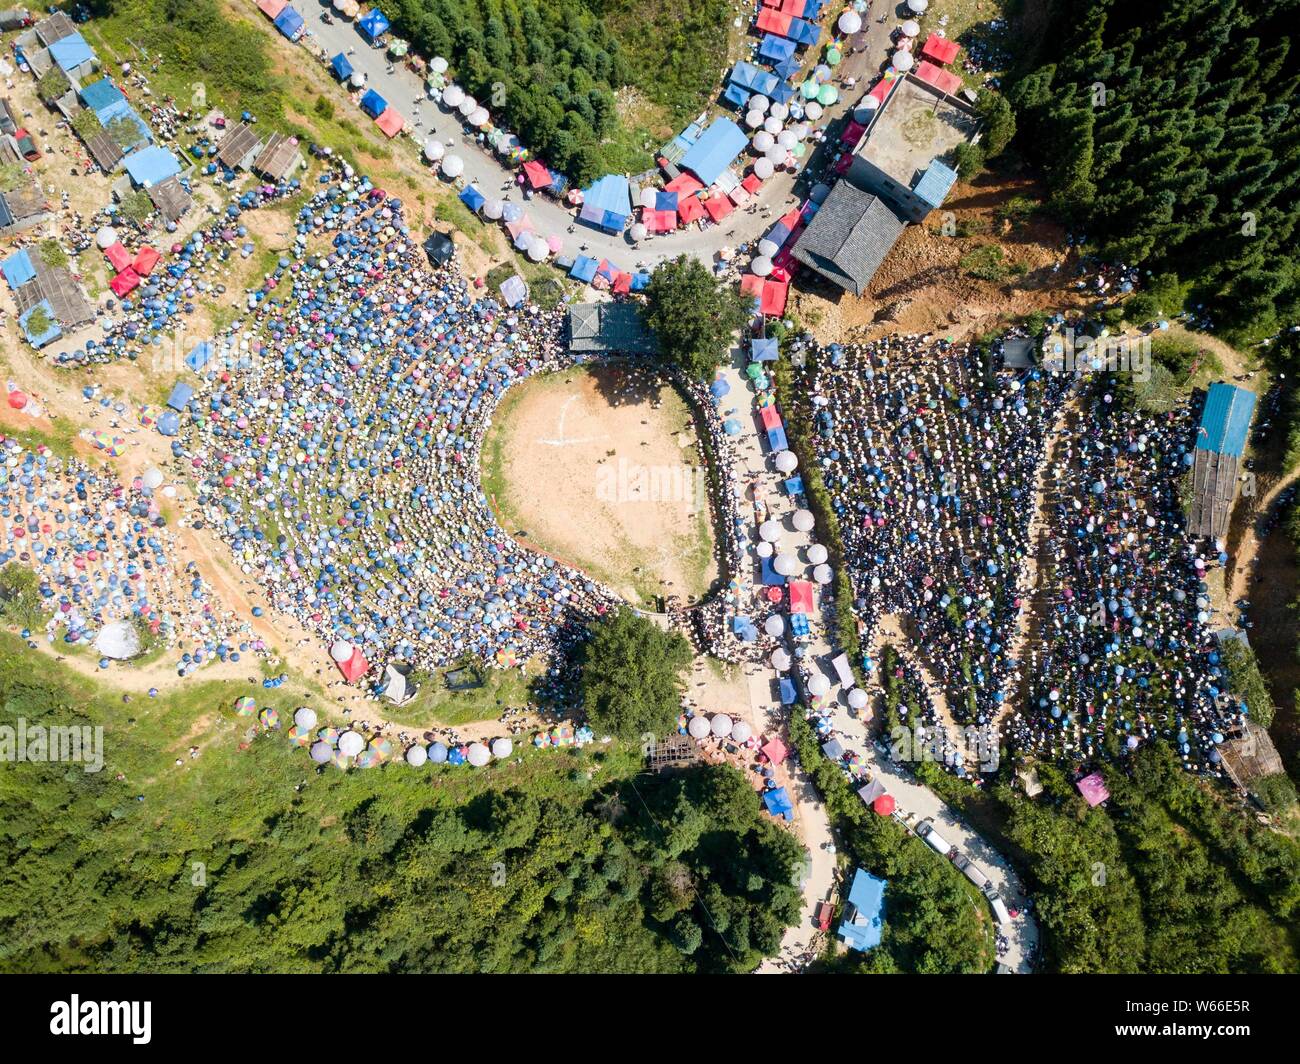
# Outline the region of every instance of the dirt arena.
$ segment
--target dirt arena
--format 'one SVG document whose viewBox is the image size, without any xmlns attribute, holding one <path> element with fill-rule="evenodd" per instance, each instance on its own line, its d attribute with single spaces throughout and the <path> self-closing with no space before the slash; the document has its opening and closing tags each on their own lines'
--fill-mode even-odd
<svg viewBox="0 0 1300 1064">
<path fill-rule="evenodd" d="M 682 396 L 670 386 L 653 384 L 640 374 L 617 366 L 552 374 L 518 384 L 500 405 L 483 448 L 484 485 L 506 530 L 519 540 L 585 571 L 640 607 L 656 608 L 660 597 L 697 602 L 717 576 L 706 471 L 698 462 L 692 416 Z"/>
</svg>

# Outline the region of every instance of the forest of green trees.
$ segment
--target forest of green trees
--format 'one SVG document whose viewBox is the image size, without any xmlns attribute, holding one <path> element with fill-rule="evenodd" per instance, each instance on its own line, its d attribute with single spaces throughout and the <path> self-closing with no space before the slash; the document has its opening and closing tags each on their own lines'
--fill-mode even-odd
<svg viewBox="0 0 1300 1064">
<path fill-rule="evenodd" d="M 1191 284 L 1191 302 L 1204 304 L 1216 326 L 1243 337 L 1268 334 L 1295 321 L 1300 304 L 1300 269 L 1294 251 L 1300 198 L 1300 59 L 1291 44 L 1298 4 L 1252 0 L 1226 0 L 1212 4 L 1181 0 L 1150 4 L 1117 3 L 1112 0 L 1063 0 L 1055 5 L 1055 28 L 1039 51 L 1037 67 L 1017 79 L 1007 94 L 1017 113 L 1019 146 L 1045 168 L 1054 208 L 1103 255 L 1141 264 L 1155 275 L 1166 271 Z"/>
<path fill-rule="evenodd" d="M 626 170 L 633 161 L 649 166 L 653 157 L 642 149 L 630 156 L 617 145 L 620 129 L 614 93 L 630 85 L 664 108 L 673 124 L 698 111 L 715 90 L 717 55 L 725 46 L 726 5 L 719 0 L 677 5 L 668 0 L 634 6 L 630 2 L 590 0 L 393 0 L 384 6 L 398 34 L 411 40 L 419 53 L 449 58 L 456 80 L 481 101 L 546 162 L 582 185 L 606 172 Z"/>
<path fill-rule="evenodd" d="M 0 633 L 0 724 L 103 724 L 106 767 L 96 774 L 70 764 L 5 763 L 0 778 L 0 971 L 607 972 L 741 971 L 773 951 L 801 908 L 795 879 L 804 854 L 793 836 L 766 817 L 749 783 L 732 768 L 707 766 L 673 777 L 640 776 L 640 751 L 619 746 L 526 753 L 522 763 L 481 770 L 387 768 L 320 772 L 278 732 L 239 748 L 241 727 L 228 711 L 240 685 L 200 682 L 170 699 L 127 704 L 54 667 L 35 671 L 20 640 Z M 172 763 L 192 739 L 203 746 L 199 759 Z"/>
</svg>

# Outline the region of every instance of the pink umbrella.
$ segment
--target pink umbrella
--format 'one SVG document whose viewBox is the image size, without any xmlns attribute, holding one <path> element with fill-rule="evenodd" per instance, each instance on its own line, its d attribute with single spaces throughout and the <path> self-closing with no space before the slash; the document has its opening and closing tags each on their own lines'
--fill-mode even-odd
<svg viewBox="0 0 1300 1064">
<path fill-rule="evenodd" d="M 557 254 L 562 250 L 563 244 L 563 240 L 557 235 L 551 234 L 546 239 L 546 243 L 550 252 Z"/>
</svg>

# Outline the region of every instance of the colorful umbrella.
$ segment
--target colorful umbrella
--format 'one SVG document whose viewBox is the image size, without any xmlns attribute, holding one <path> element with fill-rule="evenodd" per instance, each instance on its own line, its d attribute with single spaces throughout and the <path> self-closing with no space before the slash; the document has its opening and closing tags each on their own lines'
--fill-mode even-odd
<svg viewBox="0 0 1300 1064">
<path fill-rule="evenodd" d="M 269 729 L 278 728 L 279 724 L 279 716 L 278 711 L 273 707 L 264 707 L 259 714 L 259 719 L 263 726 Z"/>
<path fill-rule="evenodd" d="M 338 729 L 331 726 L 320 727 L 317 733 L 317 737 L 322 741 L 326 742 L 332 747 L 337 747 L 340 733 Z"/>
<path fill-rule="evenodd" d="M 256 709 L 256 700 L 251 696 L 246 695 L 237 699 L 234 704 L 234 708 L 237 714 L 241 716 L 252 716 Z"/>
<path fill-rule="evenodd" d="M 367 751 L 362 753 L 370 753 L 377 759 L 377 763 L 382 763 L 391 759 L 393 752 L 393 746 L 390 740 L 386 738 L 380 738 L 371 741 Z"/>
<path fill-rule="evenodd" d="M 313 742 L 313 736 L 310 729 L 305 729 L 296 725 L 288 730 L 287 735 L 291 742 L 296 746 L 307 747 Z"/>
</svg>

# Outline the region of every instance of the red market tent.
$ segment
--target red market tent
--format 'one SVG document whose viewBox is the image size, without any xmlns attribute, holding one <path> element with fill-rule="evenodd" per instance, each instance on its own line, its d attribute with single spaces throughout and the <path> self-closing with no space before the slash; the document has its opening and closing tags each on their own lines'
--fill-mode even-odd
<svg viewBox="0 0 1300 1064">
<path fill-rule="evenodd" d="M 688 224 L 697 220 L 704 215 L 704 206 L 698 197 L 693 196 L 679 201 L 677 214 L 681 224 Z"/>
<path fill-rule="evenodd" d="M 620 272 L 615 277 L 613 285 L 613 291 L 622 294 L 631 293 L 632 274 L 625 272 Z"/>
<path fill-rule="evenodd" d="M 288 0 L 259 0 L 258 7 L 269 19 L 274 20 L 280 15 L 288 4 Z"/>
<path fill-rule="evenodd" d="M 803 17 L 806 7 L 806 0 L 783 0 L 780 6 L 781 12 L 792 17 Z"/>
<path fill-rule="evenodd" d="M 790 598 L 790 613 L 795 614 L 811 615 L 815 611 L 813 584 L 805 580 L 791 580 L 786 584 Z"/>
<path fill-rule="evenodd" d="M 399 134 L 404 126 L 404 120 L 400 113 L 393 107 L 389 106 L 375 119 L 375 123 L 387 137 L 392 138 Z"/>
<path fill-rule="evenodd" d="M 960 45 L 954 40 L 931 33 L 927 38 L 921 50 L 921 55 L 936 62 L 941 65 L 949 64 L 955 59 L 960 50 Z"/>
<path fill-rule="evenodd" d="M 120 298 L 124 297 L 141 283 L 141 277 L 128 265 L 127 267 L 117 274 L 110 283 L 111 290 Z"/>
<path fill-rule="evenodd" d="M 665 192 L 678 194 L 679 198 L 685 197 L 702 190 L 704 186 L 693 174 L 683 171 L 664 186 Z"/>
<path fill-rule="evenodd" d="M 553 181 L 548 169 L 538 161 L 530 160 L 523 165 L 523 172 L 529 185 L 534 191 L 550 187 Z"/>
<path fill-rule="evenodd" d="M 742 180 L 741 184 L 744 189 L 752 195 L 756 195 L 760 190 L 763 182 L 757 175 L 752 172 Z"/>
<path fill-rule="evenodd" d="M 673 231 L 677 225 L 677 211 L 657 210 L 647 208 L 643 210 L 642 221 L 650 232 L 660 233 Z"/>
<path fill-rule="evenodd" d="M 751 273 L 744 275 L 741 279 L 740 288 L 743 293 L 761 301 L 763 289 L 763 279 Z"/>
<path fill-rule="evenodd" d="M 962 81 L 960 77 L 951 71 L 944 69 L 928 61 L 922 61 L 916 69 L 917 78 L 934 86 L 946 94 L 952 96 L 959 92 L 962 87 Z"/>
<path fill-rule="evenodd" d="M 774 317 L 783 315 L 787 304 L 789 283 L 785 281 L 778 281 L 769 279 L 764 282 L 761 298 L 761 312 L 766 316 Z"/>
<path fill-rule="evenodd" d="M 840 139 L 843 144 L 851 146 L 855 145 L 865 131 L 865 126 L 855 121 L 850 121 L 846 126 L 842 134 Z"/>
<path fill-rule="evenodd" d="M 775 406 L 762 407 L 761 416 L 762 422 L 765 430 L 783 427 L 783 423 L 779 413 Z"/>
<path fill-rule="evenodd" d="M 118 240 L 105 249 L 104 253 L 114 269 L 119 272 L 132 264 L 132 257 L 122 243 Z"/>
<path fill-rule="evenodd" d="M 704 208 L 715 223 L 719 223 L 727 217 L 734 210 L 734 206 L 728 197 L 719 194 L 703 201 Z"/>
<path fill-rule="evenodd" d="M 135 272 L 142 277 L 149 276 L 161 258 L 160 253 L 151 246 L 145 246 L 139 252 L 131 265 Z"/>
<path fill-rule="evenodd" d="M 763 32 L 787 37 L 791 22 L 791 16 L 780 12 L 765 9 L 759 13 L 756 24 L 758 29 Z"/>
<path fill-rule="evenodd" d="M 369 669 L 369 663 L 362 653 L 359 648 L 354 647 L 351 657 L 345 661 L 336 663 L 343 677 L 349 682 L 356 682 Z"/>
<path fill-rule="evenodd" d="M 761 747 L 761 751 L 771 764 L 776 765 L 782 764 L 789 752 L 787 747 L 779 737 L 774 737 Z"/>
</svg>

